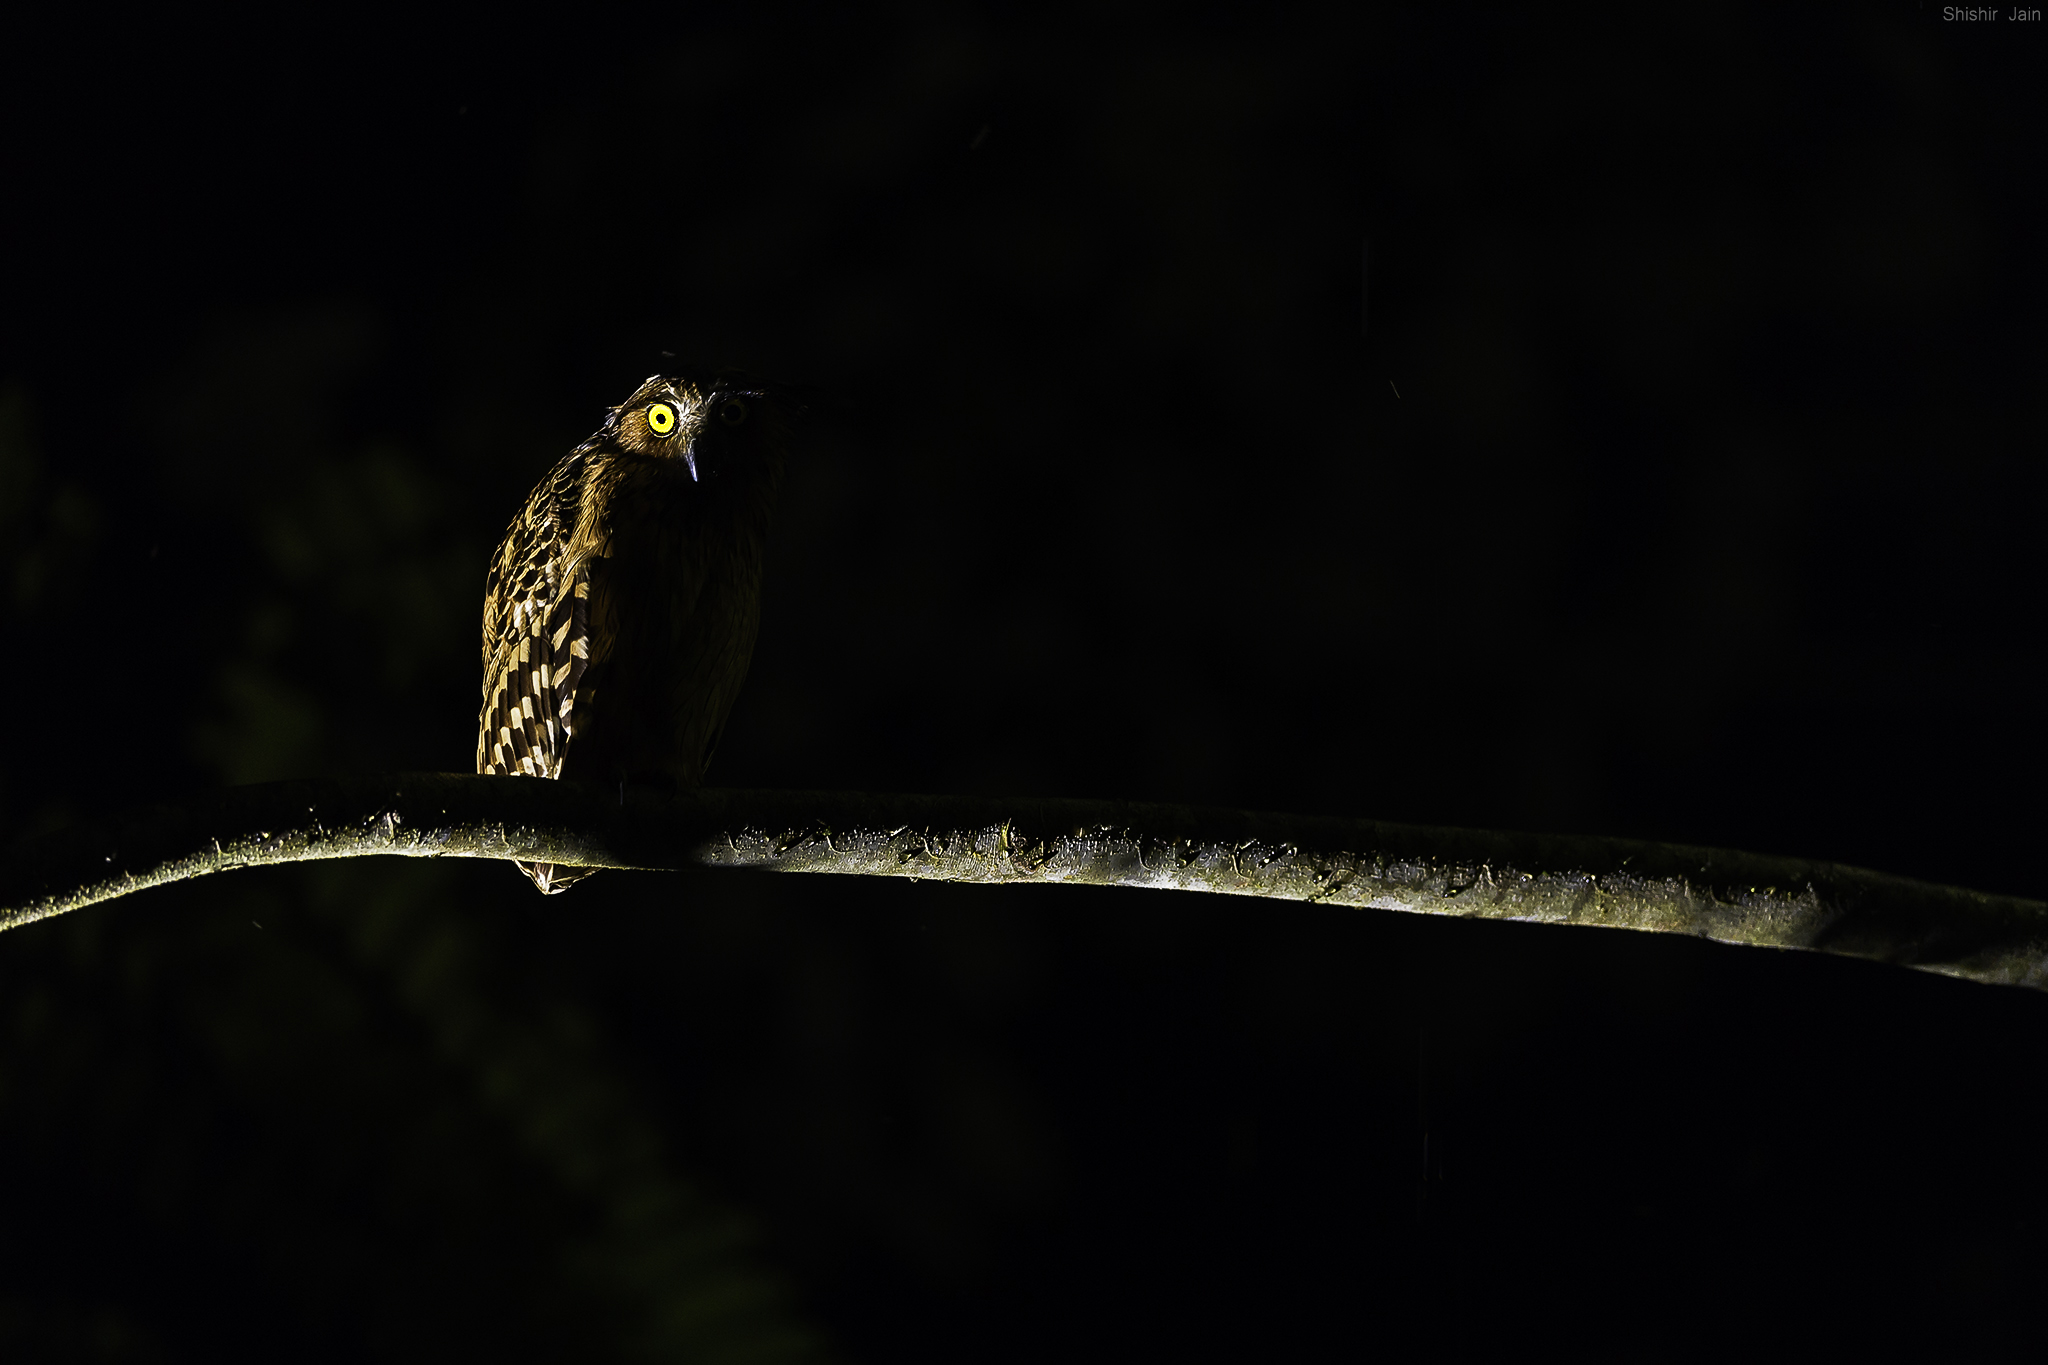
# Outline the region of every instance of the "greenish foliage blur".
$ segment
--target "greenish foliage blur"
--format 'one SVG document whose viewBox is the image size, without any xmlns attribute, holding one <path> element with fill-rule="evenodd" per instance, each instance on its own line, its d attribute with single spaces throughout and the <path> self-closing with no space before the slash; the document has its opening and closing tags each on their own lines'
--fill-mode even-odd
<svg viewBox="0 0 2048 1365">
<path fill-rule="evenodd" d="M 0 1297 L 0 1352 L 12 1359 L 444 1358 L 795 1361 L 821 1358 L 816 1337 L 792 1318 L 788 1292 L 760 1263 L 751 1226 L 680 1173 L 642 1077 L 621 1066 L 601 1021 L 536 953 L 528 922 L 482 908 L 511 899 L 512 881 L 478 892 L 474 869 L 366 864 L 178 888 L 132 915 L 78 916 L 19 937 L 6 959 L 0 1144 L 35 1183 L 11 1202 L 16 1225 L 42 1223 L 42 1246 Z M 462 726 L 419 700 L 423 677 L 459 673 L 473 658 L 480 542 L 449 533 L 447 477 L 389 444 L 352 445 L 335 432 L 331 404 L 366 342 L 358 317 L 319 315 L 199 360 L 159 433 L 177 534 L 227 551 L 206 566 L 207 611 L 176 625 L 184 650 L 139 700 L 169 763 L 231 783 L 401 761 Z M 11 632 L 58 634 L 90 601 L 103 517 L 89 492 L 50 477 L 28 397 L 18 385 L 0 395 L 0 464 Z M 31 787 L 8 793 L 31 827 L 61 822 L 72 803 Z M 211 1263 L 190 1279 L 157 1263 L 191 1256 Z"/>
<path fill-rule="evenodd" d="M 301 1359 L 391 1358 L 804 1360 L 817 1357 L 813 1340 L 789 1322 L 783 1292 L 749 1257 L 750 1229 L 679 1174 L 635 1081 L 610 1054 L 602 1029 L 559 982 L 525 980 L 534 962 L 502 947 L 502 931 L 465 910 L 459 879 L 435 868 L 410 877 L 382 867 L 344 867 L 171 894 L 141 917 L 81 917 L 25 946 L 9 963 L 5 1140 L 17 1168 L 36 1175 L 14 1206 L 31 1205 L 51 1230 L 33 1266 L 11 1276 L 1 1339 L 18 1359 L 70 1351 L 126 1360 L 284 1352 Z"/>
<path fill-rule="evenodd" d="M 2037 63 L 1917 19 L 1710 6 L 1599 23 L 1474 10 L 1080 15 L 729 12 L 612 28 L 380 27 L 281 13 L 260 38 L 292 59 L 247 61 L 179 12 L 91 37 L 105 97 L 79 86 L 77 35 L 30 33 L 0 52 L 8 179 L 33 207 L 0 220 L 0 610 L 17 678 L 0 813 L 16 832 L 228 782 L 472 764 L 483 560 L 532 483 L 657 366 L 731 363 L 821 390 L 773 532 L 760 648 L 711 778 L 715 783 L 1156 799 L 1740 846 L 2039 896 L 2041 370 Z M 2022 1356 L 2039 1276 L 2042 1000 L 1847 963 L 1630 937 L 1059 888 L 1035 894 L 817 878 L 604 875 L 546 903 L 509 867 L 391 861 L 222 876 L 0 935 L 0 1359 L 1228 1360 L 1476 1353 L 1558 1339 L 1648 1358 L 1773 1342 Z"/>
</svg>

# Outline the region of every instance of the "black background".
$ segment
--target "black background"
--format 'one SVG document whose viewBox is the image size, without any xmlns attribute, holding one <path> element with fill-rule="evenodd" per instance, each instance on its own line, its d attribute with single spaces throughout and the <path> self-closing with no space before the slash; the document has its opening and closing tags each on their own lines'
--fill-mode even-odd
<svg viewBox="0 0 2048 1365">
<path fill-rule="evenodd" d="M 779 510 L 755 667 L 711 776 L 721 784 L 1153 799 L 1741 846 L 2039 898 L 2043 191 L 2038 27 L 1942 22 L 1938 6 L 1813 11 L 1707 4 L 1589 24 L 1532 11 L 650 9 L 585 20 L 340 13 L 9 22 L 0 239 L 0 580 L 16 699 L 0 801 L 17 831 L 225 781 L 472 764 L 483 558 L 534 481 L 669 352 L 813 385 L 821 395 Z M 220 878 L 113 903 L 0 940 L 0 1348 L 21 1359 L 1243 1359 L 1566 1345 L 1656 1355 L 1867 1343 L 1975 1360 L 2020 1355 L 2039 1336 L 2043 1000 L 1859 963 L 1623 935 L 1082 889 L 993 890 L 829 879 L 608 874 L 545 904 L 509 868 L 390 862 Z"/>
</svg>

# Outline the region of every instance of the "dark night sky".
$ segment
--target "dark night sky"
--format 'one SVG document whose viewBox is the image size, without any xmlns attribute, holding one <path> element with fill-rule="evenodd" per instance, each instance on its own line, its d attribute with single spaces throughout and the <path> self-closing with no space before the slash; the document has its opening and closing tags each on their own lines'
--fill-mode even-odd
<svg viewBox="0 0 2048 1365">
<path fill-rule="evenodd" d="M 771 11 L 644 11 L 607 29 L 277 15 L 263 31 L 177 12 L 99 29 L 17 27 L 0 56 L 9 211 L 0 225 L 0 589 L 37 690 L 0 781 L 17 827 L 226 781 L 471 763 L 482 560 L 528 487 L 669 352 L 811 385 L 820 396 L 778 514 L 759 652 L 711 779 L 722 784 L 1155 799 L 1742 847 L 2041 897 L 2042 126 L 2037 27 L 1942 23 L 1938 6 L 1786 14 L 1724 4 L 1579 27 L 1530 12 Z M 842 1359 L 1223 1358 L 1481 1339 L 1516 1324 L 1668 1355 L 1673 1342 L 1938 1337 L 1977 1359 L 2021 1350 L 2038 1274 L 2041 1000 L 1869 966 L 1596 933 L 1091 893 L 607 874 L 546 908 L 505 868 L 323 868 L 149 894 L 0 941 L 0 1147 L 32 1193 L 0 1209 L 0 1347 L 79 1359 L 495 1355 Z"/>
</svg>

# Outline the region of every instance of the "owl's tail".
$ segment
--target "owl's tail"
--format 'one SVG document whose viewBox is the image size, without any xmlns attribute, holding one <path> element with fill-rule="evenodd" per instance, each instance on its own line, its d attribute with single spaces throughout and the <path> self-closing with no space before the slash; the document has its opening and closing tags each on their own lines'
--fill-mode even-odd
<svg viewBox="0 0 2048 1365">
<path fill-rule="evenodd" d="M 553 864 L 523 861 L 515 863 L 521 872 L 528 877 L 543 895 L 558 894 L 568 889 L 576 883 L 594 874 L 599 869 L 568 867 Z"/>
</svg>

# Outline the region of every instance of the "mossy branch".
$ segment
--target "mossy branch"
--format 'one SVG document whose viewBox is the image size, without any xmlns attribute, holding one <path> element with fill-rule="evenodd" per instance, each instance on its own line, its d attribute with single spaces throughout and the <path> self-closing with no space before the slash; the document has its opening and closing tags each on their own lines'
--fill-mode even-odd
<svg viewBox="0 0 2048 1365">
<path fill-rule="evenodd" d="M 0 930 L 169 882 L 242 867 L 369 855 L 519 859 L 601 868 L 735 867 L 989 883 L 1059 882 L 1216 892 L 1366 908 L 1679 933 L 1728 943 L 1828 951 L 2000 984 L 2048 988 L 2048 905 L 1803 860 L 1614 839 L 1502 833 L 1132 803 L 704 789 L 669 795 L 527 779 L 413 774 L 244 786 L 63 830 L 16 846 L 0 884 Z"/>
</svg>

